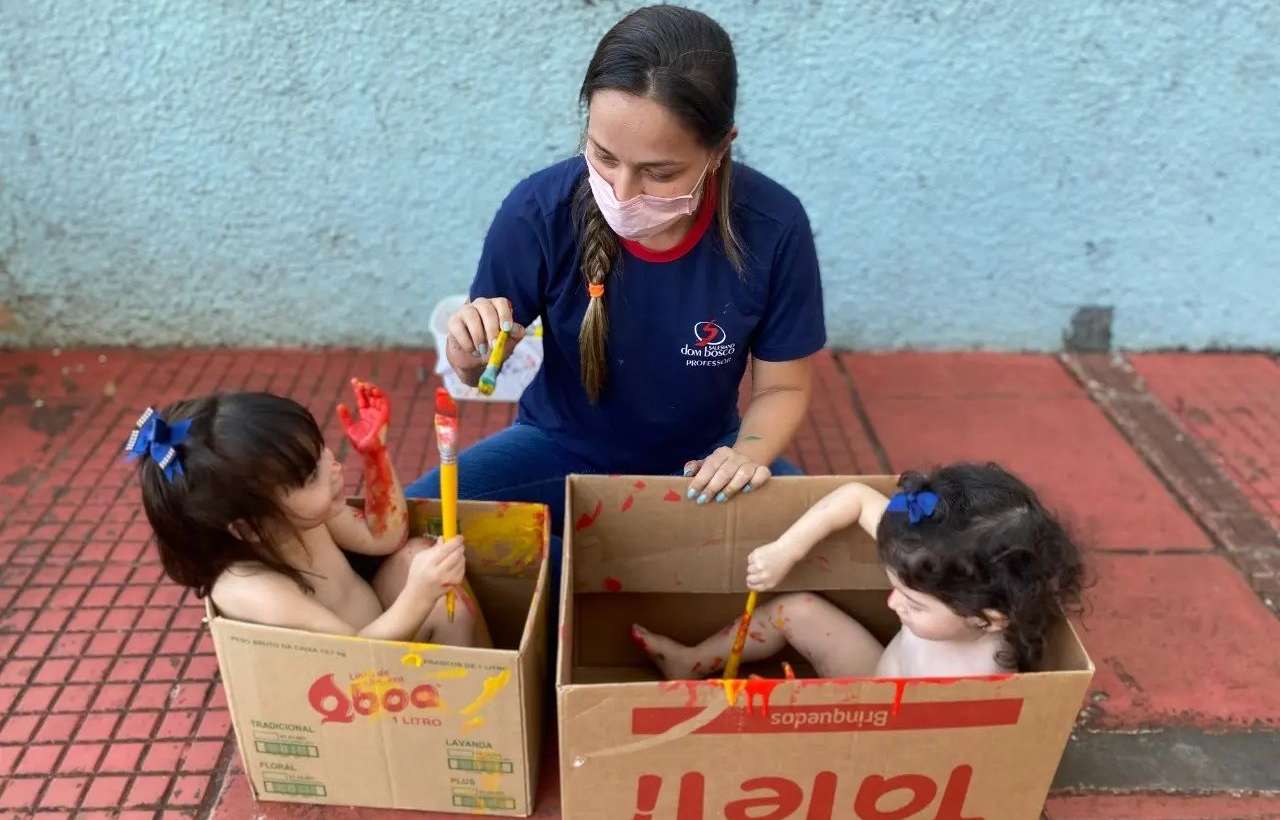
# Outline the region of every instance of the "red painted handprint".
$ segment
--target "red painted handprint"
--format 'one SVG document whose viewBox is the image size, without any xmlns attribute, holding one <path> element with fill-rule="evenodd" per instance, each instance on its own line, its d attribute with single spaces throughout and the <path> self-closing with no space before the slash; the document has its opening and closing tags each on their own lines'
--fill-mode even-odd
<svg viewBox="0 0 1280 820">
<path fill-rule="evenodd" d="M 337 405 L 337 413 L 348 438 L 357 452 L 368 455 L 384 449 L 387 429 L 390 419 L 390 403 L 386 395 L 375 385 L 353 378 L 351 382 L 356 401 L 359 418 L 355 419 L 344 403 Z"/>
</svg>

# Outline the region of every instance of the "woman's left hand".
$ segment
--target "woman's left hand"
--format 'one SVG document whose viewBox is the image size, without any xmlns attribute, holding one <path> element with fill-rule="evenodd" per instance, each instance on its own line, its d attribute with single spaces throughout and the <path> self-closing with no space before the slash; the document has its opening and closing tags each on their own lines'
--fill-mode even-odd
<svg viewBox="0 0 1280 820">
<path fill-rule="evenodd" d="M 688 499 L 696 499 L 699 505 L 714 500 L 722 504 L 740 492 L 746 493 L 758 488 L 769 480 L 771 473 L 768 467 L 756 463 L 746 456 L 727 446 L 722 446 L 704 459 L 690 461 L 685 465 L 684 474 L 692 477 L 687 495 Z"/>
</svg>

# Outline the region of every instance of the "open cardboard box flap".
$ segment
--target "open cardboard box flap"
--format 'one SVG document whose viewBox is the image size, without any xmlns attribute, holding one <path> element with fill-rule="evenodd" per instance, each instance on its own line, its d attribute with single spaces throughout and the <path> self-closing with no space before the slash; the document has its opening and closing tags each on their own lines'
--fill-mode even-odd
<svg viewBox="0 0 1280 820">
<path fill-rule="evenodd" d="M 776 478 L 747 497 L 728 503 L 699 505 L 685 497 L 688 479 L 627 476 L 612 476 L 605 480 L 571 475 L 565 492 L 573 499 L 574 516 L 566 516 L 566 528 L 572 527 L 575 570 L 573 591 L 597 591 L 717 593 L 746 592 L 745 579 L 746 560 L 751 551 L 780 537 L 801 515 L 832 490 L 857 479 L 890 496 L 897 489 L 892 476 Z M 815 546 L 791 572 L 777 591 L 818 590 L 854 587 L 876 589 L 890 588 L 877 556 L 875 540 L 857 526 L 838 531 Z"/>
</svg>

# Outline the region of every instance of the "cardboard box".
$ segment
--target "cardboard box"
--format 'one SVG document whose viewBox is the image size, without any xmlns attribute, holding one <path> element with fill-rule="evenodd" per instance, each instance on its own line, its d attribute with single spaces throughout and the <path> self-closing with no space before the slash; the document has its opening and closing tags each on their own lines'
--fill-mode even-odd
<svg viewBox="0 0 1280 820">
<path fill-rule="evenodd" d="M 525 816 L 532 812 L 539 765 L 546 656 L 548 513 L 543 505 L 461 502 L 460 527 L 467 540 L 468 579 L 486 617 L 497 649 L 475 649 L 324 635 L 229 620 L 207 604 L 217 656 L 244 765 L 257 799 L 264 800 Z M 411 533 L 440 532 L 438 502 L 410 500 Z"/>
<path fill-rule="evenodd" d="M 745 560 L 751 549 L 774 540 L 809 507 L 852 476 L 775 479 L 745 500 L 699 507 L 682 499 L 687 482 L 680 479 L 572 476 L 568 483 L 557 685 L 563 810 L 565 818 L 805 818 L 985 820 L 1038 817 L 1094 668 L 1068 621 L 1056 623 L 1042 671 L 983 679 L 907 680 L 866 679 L 782 680 L 781 660 L 791 660 L 802 679 L 806 673 L 795 653 L 742 669 L 771 679 L 744 682 L 732 708 L 720 681 L 663 682 L 627 634 L 633 622 L 693 644 L 739 617 L 745 600 Z M 809 590 L 825 595 L 886 642 L 899 626 L 885 602 L 889 585 L 870 537 L 854 526 L 821 542 L 789 576 L 782 591 Z M 858 478 L 888 494 L 894 490 L 894 477 Z"/>
</svg>

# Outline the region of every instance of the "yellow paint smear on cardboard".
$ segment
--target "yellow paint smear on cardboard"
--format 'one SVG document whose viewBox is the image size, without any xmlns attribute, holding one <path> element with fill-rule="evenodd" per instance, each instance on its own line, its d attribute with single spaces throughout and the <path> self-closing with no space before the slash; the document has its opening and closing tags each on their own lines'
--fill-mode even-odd
<svg viewBox="0 0 1280 820">
<path fill-rule="evenodd" d="M 509 684 L 512 672 L 508 669 L 497 675 L 486 678 L 481 692 L 472 703 L 460 710 L 460 714 L 468 717 L 474 715 L 487 705 Z"/>
<path fill-rule="evenodd" d="M 488 565 L 496 568 L 522 570 L 535 565 L 542 555 L 545 512 L 534 505 L 513 504 L 494 511 L 467 515 L 461 524 L 468 550 Z"/>
<path fill-rule="evenodd" d="M 466 721 L 463 725 L 465 731 L 469 731 L 483 727 L 485 723 L 485 718 L 481 716 L 477 716 Z"/>
<path fill-rule="evenodd" d="M 465 678 L 469 675 L 469 670 L 464 667 L 459 666 L 446 669 L 436 672 L 432 677 L 437 680 L 449 680 Z"/>
<path fill-rule="evenodd" d="M 431 652 L 440 650 L 443 645 L 435 644 L 427 644 L 413 644 L 414 648 L 401 657 L 401 661 L 402 665 L 416 667 L 421 667 L 424 662 L 422 655 Z"/>
<path fill-rule="evenodd" d="M 739 695 L 745 687 L 747 680 L 737 679 L 723 679 L 722 684 L 725 692 L 727 704 L 731 707 L 735 705 Z"/>
</svg>

